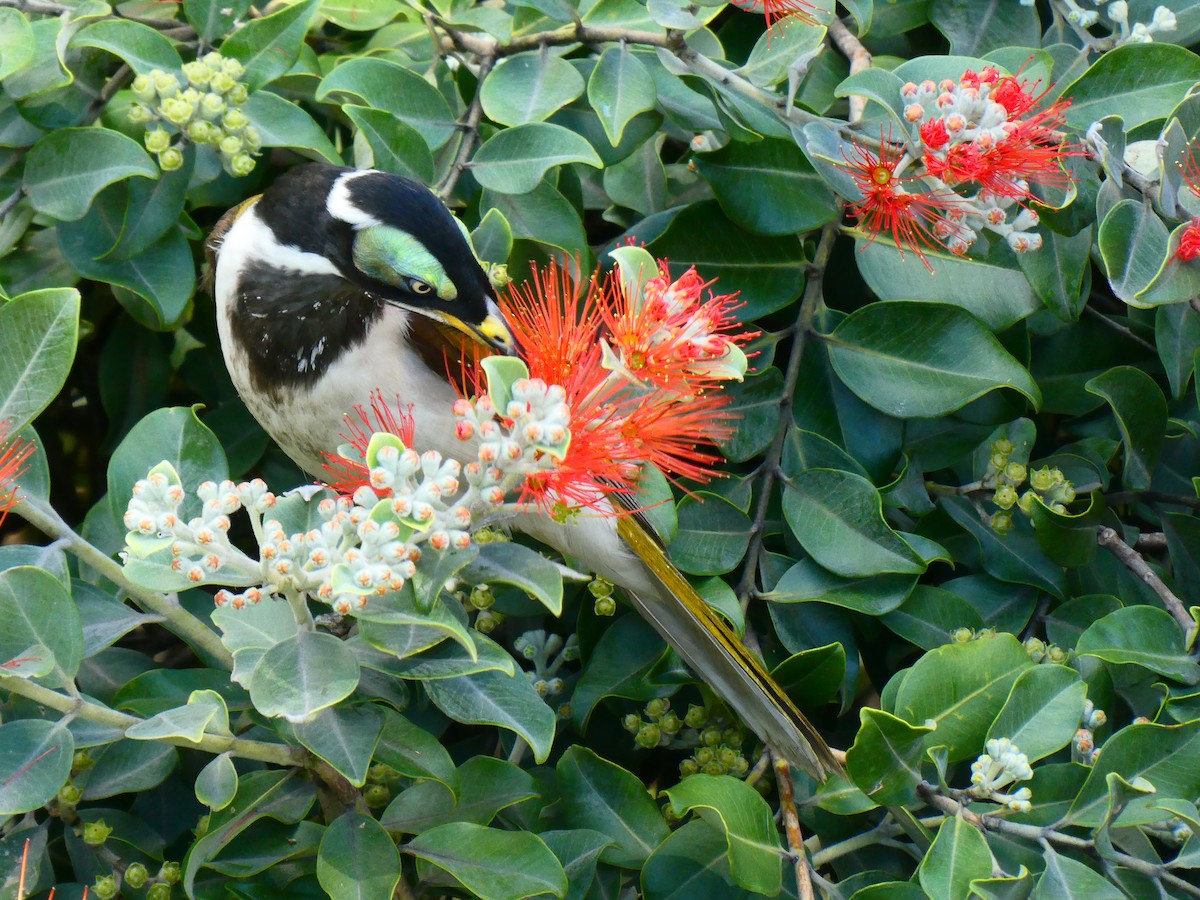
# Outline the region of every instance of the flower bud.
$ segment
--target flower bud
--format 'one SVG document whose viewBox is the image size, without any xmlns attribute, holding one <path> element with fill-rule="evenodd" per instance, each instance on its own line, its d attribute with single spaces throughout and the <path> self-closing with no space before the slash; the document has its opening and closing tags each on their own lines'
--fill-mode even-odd
<svg viewBox="0 0 1200 900">
<path fill-rule="evenodd" d="M 68 781 L 59 791 L 57 797 L 60 803 L 73 806 L 78 804 L 82 796 L 82 792 L 77 786 Z"/>
<path fill-rule="evenodd" d="M 248 149 L 252 152 L 257 152 L 262 147 L 260 132 L 253 126 L 247 126 L 242 133 L 242 137 L 245 142 Z"/>
<path fill-rule="evenodd" d="M 170 900 L 172 891 L 171 885 L 163 883 L 157 883 L 150 886 L 146 894 L 146 900 Z"/>
<path fill-rule="evenodd" d="M 145 124 L 151 121 L 154 117 L 152 110 L 138 103 L 134 103 L 129 106 L 126 114 L 129 121 L 134 124 Z"/>
<path fill-rule="evenodd" d="M 377 784 L 370 784 L 363 791 L 363 797 L 369 808 L 379 808 L 384 806 L 391 800 L 391 791 L 385 786 Z"/>
<path fill-rule="evenodd" d="M 158 159 L 159 165 L 162 171 L 166 172 L 175 171 L 181 168 L 183 164 L 183 154 L 178 148 L 170 147 L 159 154 Z"/>
<path fill-rule="evenodd" d="M 1010 485 L 1005 484 L 1000 486 L 995 492 L 993 496 L 993 502 L 1002 509 L 1006 510 L 1011 508 L 1018 501 L 1018 496 L 1016 490 Z"/>
<path fill-rule="evenodd" d="M 126 870 L 124 876 L 124 882 L 134 889 L 139 889 L 145 885 L 149 877 L 149 873 L 143 864 L 136 862 L 129 865 Z"/>
<path fill-rule="evenodd" d="M 201 61 L 195 61 L 186 63 L 182 66 L 182 70 L 189 83 L 197 87 L 206 86 L 211 78 L 212 74 L 212 70 Z"/>
<path fill-rule="evenodd" d="M 158 154 L 165 150 L 169 147 L 171 136 L 166 130 L 160 127 L 155 129 L 147 131 L 144 137 L 144 143 L 147 150 L 151 153 Z"/>
<path fill-rule="evenodd" d="M 236 105 L 240 105 L 246 102 L 249 92 L 244 83 L 238 82 L 227 92 L 227 98 L 229 103 Z"/>
<path fill-rule="evenodd" d="M 245 113 L 239 109 L 234 108 L 226 111 L 222 117 L 221 124 L 227 133 L 234 133 L 239 132 L 249 124 L 249 119 Z"/>
<path fill-rule="evenodd" d="M 85 844 L 92 846 L 102 846 L 112 832 L 112 828 L 106 825 L 102 818 L 93 822 L 84 823 L 82 831 L 82 838 Z"/>
<path fill-rule="evenodd" d="M 200 103 L 200 111 L 203 116 L 208 119 L 213 120 L 225 113 L 226 105 L 225 101 L 219 94 L 210 92 L 204 95 Z"/>
<path fill-rule="evenodd" d="M 600 597 L 595 600 L 594 607 L 594 611 L 597 616 L 605 617 L 609 617 L 614 615 L 616 611 L 616 602 L 610 597 Z"/>
<path fill-rule="evenodd" d="M 154 89 L 158 97 L 164 100 L 175 96 L 180 91 L 180 85 L 175 76 L 169 73 L 156 69 L 151 73 L 150 77 L 153 83 Z"/>
<path fill-rule="evenodd" d="M 163 102 L 160 111 L 164 119 L 177 126 L 182 126 L 191 118 L 195 110 L 193 105 L 183 98 L 172 98 Z"/>
<path fill-rule="evenodd" d="M 647 716 L 657 719 L 664 715 L 670 708 L 669 700 L 662 698 L 653 698 L 645 705 L 645 711 Z"/>
<path fill-rule="evenodd" d="M 638 732 L 635 738 L 635 743 L 639 746 L 647 749 L 651 749 L 660 745 L 661 733 L 659 726 L 653 723 L 645 723 Z"/>
<path fill-rule="evenodd" d="M 243 152 L 235 156 L 230 162 L 230 171 L 232 175 L 239 177 L 248 175 L 255 169 L 255 163 L 253 158 L 248 154 Z"/>
<path fill-rule="evenodd" d="M 702 706 L 690 704 L 684 719 L 685 724 L 689 727 L 694 728 L 701 728 L 707 723 L 708 717 L 706 709 Z"/>
<path fill-rule="evenodd" d="M 228 135 L 220 140 L 218 147 L 221 153 L 226 156 L 232 158 L 242 151 L 243 143 L 242 139 L 235 135 Z M 376 487 L 389 488 L 389 484 L 383 484 Z M 385 470 L 377 469 L 373 472 L 382 472 Z"/>
<path fill-rule="evenodd" d="M 1005 479 L 1012 484 L 1018 486 L 1025 481 L 1027 474 L 1026 466 L 1020 463 L 1015 462 L 1007 464 L 1004 468 L 1003 473 Z"/>
<path fill-rule="evenodd" d="M 158 874 L 158 878 L 171 885 L 178 883 L 181 877 L 181 868 L 179 862 L 164 862 Z"/>
<path fill-rule="evenodd" d="M 110 875 L 103 875 L 97 877 L 91 886 L 91 894 L 100 900 L 113 900 L 118 894 L 119 890 L 117 882 L 114 876 Z"/>
</svg>

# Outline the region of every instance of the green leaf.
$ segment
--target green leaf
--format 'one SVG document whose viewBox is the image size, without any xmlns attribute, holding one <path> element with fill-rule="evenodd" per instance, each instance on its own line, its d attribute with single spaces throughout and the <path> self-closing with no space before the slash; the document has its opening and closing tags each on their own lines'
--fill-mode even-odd
<svg viewBox="0 0 1200 900">
<path fill-rule="evenodd" d="M 1009 738 L 1032 763 L 1056 752 L 1074 737 L 1087 694 L 1087 688 L 1074 670 L 1065 666 L 1046 664 L 1024 671 L 1015 681 L 1004 706 L 988 730 L 986 739 Z"/>
<path fill-rule="evenodd" d="M 588 656 L 571 697 L 572 719 L 581 731 L 586 729 L 588 721 L 598 702 L 606 697 L 620 697 L 634 700 L 647 701 L 670 690 L 652 682 L 650 676 L 663 660 L 667 649 L 661 638 L 639 615 L 625 615 L 606 630 Z"/>
<path fill-rule="evenodd" d="M 1083 291 L 1090 262 L 1089 254 L 1092 246 L 1093 229 L 1089 227 L 1072 236 L 1066 236 L 1047 230 L 1043 231 L 1044 245 L 1039 251 L 1015 254 L 1021 269 L 1043 305 L 1062 321 L 1073 321 L 1077 319 L 1086 300 Z"/>
<path fill-rule="evenodd" d="M 601 122 L 612 146 L 617 146 L 620 142 L 626 126 L 633 117 L 654 107 L 657 96 L 654 80 L 645 66 L 623 43 L 618 47 L 609 47 L 602 54 L 593 69 L 587 85 L 588 100 Z"/>
<path fill-rule="evenodd" d="M 731 871 L 727 841 L 723 833 L 702 820 L 695 818 L 674 831 L 654 849 L 642 868 L 641 883 L 646 900 L 696 900 L 700 898 L 745 898 L 751 896 L 735 888 Z"/>
<path fill-rule="evenodd" d="M 701 491 L 685 497 L 678 505 L 678 532 L 668 548 L 673 562 L 684 572 L 697 575 L 718 575 L 732 571 L 745 554 L 750 532 L 750 521 L 746 514 L 727 500 L 715 494 Z"/>
<path fill-rule="evenodd" d="M 1119 202 L 1104 216 L 1099 229 L 1097 244 L 1111 287 L 1117 296 L 1128 303 L 1134 303 L 1139 295 L 1154 281 L 1169 254 L 1168 230 L 1148 203 L 1127 199 Z"/>
<path fill-rule="evenodd" d="M 632 868 L 640 867 L 655 847 L 667 837 L 669 830 L 657 807 L 638 778 L 623 768 L 601 758 L 585 747 L 575 744 L 564 753 L 557 766 L 557 771 L 564 821 L 568 827 L 595 830 L 611 838 L 615 845 L 604 850 L 600 859 L 608 864 Z"/>
<path fill-rule="evenodd" d="M 342 161 L 336 149 L 314 119 L 300 106 L 268 91 L 260 91 L 250 97 L 241 108 L 257 129 L 264 147 L 284 147 L 294 149 L 308 158 L 340 165 Z"/>
<path fill-rule="evenodd" d="M 1186 649 L 1186 640 L 1172 616 L 1162 609 L 1139 605 L 1120 609 L 1107 615 L 1090 625 L 1079 638 L 1074 651 L 1080 656 L 1093 656 L 1111 663 L 1141 666 L 1151 671 L 1190 685 L 1200 683 L 1200 667 Z"/>
<path fill-rule="evenodd" d="M 287 72 L 296 61 L 309 26 L 320 7 L 321 0 L 299 0 L 299 2 L 284 6 L 267 16 L 247 22 L 224 41 L 219 48 L 222 54 L 239 60 L 246 68 L 242 80 L 252 93 Z"/>
<path fill-rule="evenodd" d="M 335 24 L 349 31 L 376 31 L 398 16 L 406 7 L 397 0 L 322 0 L 320 14 Z"/>
<path fill-rule="evenodd" d="M 567 878 L 557 858 L 537 835 L 527 832 L 500 831 L 468 823 L 451 823 L 427 831 L 404 846 L 404 851 L 451 874 L 470 892 L 483 900 L 516 900 L 546 893 L 562 898 L 567 890 Z M 429 869 L 418 864 L 419 871 Z"/>
<path fill-rule="evenodd" d="M 981 629 L 984 623 L 981 616 L 969 603 L 949 590 L 927 585 L 917 585 L 900 607 L 882 616 L 881 620 L 891 631 L 923 649 L 930 650 L 948 643 L 954 631 L 960 628 Z"/>
<path fill-rule="evenodd" d="M 70 776 L 75 745 L 70 731 L 61 724 L 38 719 L 15 720 L 0 725 L 0 816 L 16 816 L 40 808 L 51 801 Z"/>
<path fill-rule="evenodd" d="M 882 805 L 903 805 L 916 800 L 916 787 L 921 780 L 921 764 L 924 758 L 925 736 L 935 729 L 927 726 L 914 726 L 884 711 L 865 707 L 860 710 L 860 728 L 853 745 L 846 753 L 847 772 L 851 780 L 873 800 Z"/>
<path fill-rule="evenodd" d="M 293 637 L 280 641 L 264 653 L 252 674 L 249 689 L 251 698 L 257 710 L 265 716 L 280 716 L 294 722 L 302 722 L 312 718 L 320 711 L 337 703 L 352 694 L 359 682 L 359 665 L 353 654 L 342 641 L 330 634 L 301 631 Z"/>
<path fill-rule="evenodd" d="M 238 779 L 237 772 L 232 759 L 232 754 L 228 752 L 214 757 L 197 776 L 195 784 L 195 791 L 197 799 L 214 811 L 219 811 L 228 806 L 236 794 Z"/>
<path fill-rule="evenodd" d="M 21 11 L 6 7 L 0 9 L 0 81 L 23 68 L 33 61 L 35 45 L 34 33 L 29 21 Z"/>
<path fill-rule="evenodd" d="M 544 46 L 541 52 L 520 53 L 501 60 L 484 81 L 479 94 L 484 113 L 495 122 L 510 126 L 543 121 L 556 111 L 581 95 L 585 87 L 583 79 L 575 67 L 561 57 L 551 55 Z"/>
<path fill-rule="evenodd" d="M 1040 390 L 1026 369 L 1019 364 L 981 323 L 970 314 L 947 305 L 918 302 L 874 302 L 846 317 L 826 338 L 833 367 L 846 386 L 866 402 L 885 413 L 899 417 L 934 417 L 948 414 L 990 391 L 1007 386 L 1020 392 L 1036 406 L 1041 402 Z"/>
<path fill-rule="evenodd" d="M 1121 900 L 1126 896 L 1107 879 L 1083 863 L 1058 853 L 1048 845 L 1044 850 L 1045 868 L 1034 889 L 1031 900 Z"/>
<path fill-rule="evenodd" d="M 602 834 L 585 829 L 544 831 L 538 835 L 557 857 L 562 865 L 569 882 L 566 900 L 582 900 L 595 878 L 600 852 L 612 843 Z"/>
<path fill-rule="evenodd" d="M 430 698 L 437 707 L 450 718 L 463 723 L 493 725 L 513 731 L 530 745 L 536 761 L 540 763 L 548 759 L 555 733 L 555 714 L 536 692 L 523 672 L 510 676 L 494 670 L 464 676 L 427 681 L 425 686 Z"/>
<path fill-rule="evenodd" d="M 647 249 L 656 257 L 669 259 L 672 276 L 677 277 L 693 264 L 704 279 L 718 279 L 713 288 L 718 293 L 738 293 L 746 302 L 738 315 L 747 320 L 781 309 L 797 298 L 803 289 L 807 263 L 800 243 L 790 237 L 759 235 L 743 230 L 727 219 L 715 200 L 689 204 L 672 219 L 665 232 L 648 244 Z"/>
<path fill-rule="evenodd" d="M 351 900 L 390 900 L 401 876 L 400 856 L 392 839 L 376 820 L 360 812 L 352 810 L 344 813 L 328 826 L 321 841 L 317 856 L 317 876 L 321 885 L 331 896 Z"/>
<path fill-rule="evenodd" d="M 511 226 L 500 210 L 492 208 L 488 210 L 475 230 L 471 232 L 471 241 L 477 256 L 482 261 L 496 263 L 506 263 L 512 252 L 513 238 Z"/>
<path fill-rule="evenodd" d="M 244 17 L 250 6 L 249 0 L 183 0 L 182 6 L 186 19 L 196 30 L 198 39 L 202 45 L 213 45 L 215 39 L 232 31 L 236 22 Z"/>
<path fill-rule="evenodd" d="M 1164 443 L 1167 423 L 1167 406 L 1161 391 L 1153 380 L 1143 371 L 1130 366 L 1117 366 L 1091 379 L 1085 385 L 1087 392 L 1101 397 L 1111 406 L 1122 437 L 1125 455 L 1122 479 L 1125 487 L 1134 491 L 1150 487 L 1151 473 L 1157 462 Z"/>
<path fill-rule="evenodd" d="M 464 763 L 458 771 L 458 782 L 461 786 L 456 799 L 440 782 L 423 782 L 406 789 L 395 798 L 381 816 L 381 823 L 390 831 L 416 834 L 452 821 L 464 821 L 483 826 L 490 824 L 502 810 L 539 795 L 537 784 L 529 773 L 508 762 L 484 756 L 476 756 Z"/>
<path fill-rule="evenodd" d="M 539 601 L 554 615 L 560 615 L 562 610 L 563 585 L 562 576 L 557 567 L 543 555 L 525 546 L 511 542 L 494 542 L 480 545 L 478 557 L 461 571 L 461 578 L 471 584 L 508 584 L 521 589 Z"/>
<path fill-rule="evenodd" d="M 915 577 L 903 575 L 887 575 L 844 578 L 833 574 L 811 560 L 801 560 L 786 571 L 771 591 L 764 594 L 764 599 L 775 603 L 814 602 L 828 603 L 873 616 L 883 615 L 899 607 L 913 589 Z"/>
<path fill-rule="evenodd" d="M 430 778 L 444 784 L 453 791 L 457 791 L 458 782 L 455 767 L 447 751 L 433 735 L 391 710 L 384 708 L 385 722 L 376 747 L 376 759 L 396 770 L 400 774 L 415 779 Z"/>
<path fill-rule="evenodd" d="M 949 0 L 934 0 L 929 15 L 930 22 L 949 40 L 952 54 L 979 57 L 999 48 L 1016 46 L 1023 47 L 1038 47 L 1041 43 L 1041 25 L 1036 9 L 1028 6 L 998 2 L 969 6 Z"/>
<path fill-rule="evenodd" d="M 934 723 L 938 728 L 927 740 L 929 746 L 940 745 L 946 747 L 950 761 L 972 758 L 982 752 L 985 737 L 991 724 L 1002 708 L 1017 677 L 1033 665 L 1023 647 L 1012 635 L 998 634 L 959 644 L 949 644 L 930 651 L 918 660 L 905 676 L 896 695 L 895 711 L 898 716 L 915 725 Z"/>
<path fill-rule="evenodd" d="M 61 687 L 71 682 L 79 668 L 83 652 L 83 635 L 81 622 L 71 597 L 65 586 L 48 572 L 28 566 L 20 566 L 0 572 L 0 616 L 6 625 L 0 631 L 0 660 L 6 661 L 21 657 L 32 645 L 43 645 L 53 654 L 57 674 L 47 678 L 47 686 Z"/>
<path fill-rule="evenodd" d="M 780 843 L 771 808 L 758 792 L 741 780 L 733 777 L 695 774 L 683 779 L 680 783 L 665 791 L 677 816 L 697 809 L 701 817 L 726 838 L 731 873 L 735 882 L 745 889 L 770 896 L 779 892 L 782 883 L 781 872 Z"/>
<path fill-rule="evenodd" d="M 456 130 L 455 117 L 443 95 L 416 73 L 386 60 L 368 57 L 356 57 L 341 64 L 323 78 L 317 89 L 315 99 L 323 102 L 360 104 L 387 111 L 418 131 L 432 150 L 441 148 Z"/>
<path fill-rule="evenodd" d="M 26 156 L 23 183 L 31 203 L 36 210 L 63 221 L 78 220 L 84 216 L 96 195 L 107 185 L 135 176 L 153 178 L 159 177 L 159 169 L 140 145 L 123 134 L 101 127 L 86 128 L 60 128 L 39 138 Z"/>
<path fill-rule="evenodd" d="M 224 699 L 212 690 L 192 691 L 186 705 L 161 712 L 126 729 L 125 735 L 128 739 L 152 741 L 178 737 L 198 744 L 206 733 L 230 736 L 228 711 Z"/>
<path fill-rule="evenodd" d="M 304 746 L 339 772 L 356 788 L 365 785 L 367 773 L 385 719 L 379 708 L 369 703 L 353 706 L 325 708 L 310 720 L 294 726 L 296 737 Z"/>
<path fill-rule="evenodd" d="M 794 234 L 813 230 L 836 218 L 838 211 L 832 192 L 826 188 L 814 169 L 792 141 L 764 140 L 756 143 L 731 142 L 720 150 L 695 156 L 696 167 L 711 186 L 725 214 L 739 226 L 753 232 L 776 235 Z"/>
<path fill-rule="evenodd" d="M 175 769 L 178 763 L 178 754 L 175 747 L 154 741 L 121 740 L 106 747 L 96 759 L 94 766 L 77 775 L 75 781 L 82 791 L 82 798 L 90 802 L 122 794 L 147 791 L 162 783 Z"/>
<path fill-rule="evenodd" d="M 1062 90 L 1062 96 L 1070 97 L 1072 102 L 1067 111 L 1067 125 L 1083 131 L 1093 122 L 1110 115 L 1121 115 L 1127 129 L 1168 116 L 1200 78 L 1200 57 L 1180 46 L 1155 42 L 1146 44 L 1128 43 L 1102 54 L 1086 72 Z"/>
<path fill-rule="evenodd" d="M 427 183 L 432 182 L 435 175 L 433 156 L 420 132 L 390 112 L 347 103 L 342 108 L 358 129 L 358 136 L 365 140 L 371 151 L 372 168 L 401 175 Z"/>
<path fill-rule="evenodd" d="M 977 878 L 986 878 L 992 874 L 992 856 L 986 840 L 980 831 L 960 816 L 947 816 L 940 827 L 932 845 L 918 867 L 918 875 L 921 886 L 930 897 L 965 897 L 969 895 L 971 881 Z"/>
<path fill-rule="evenodd" d="M 71 47 L 92 47 L 108 51 L 119 57 L 138 75 L 148 75 L 156 68 L 170 73 L 179 71 L 182 65 L 181 57 L 168 38 L 150 26 L 137 22 L 121 19 L 111 18 L 98 21 L 88 25 L 74 35 L 71 41 Z"/>
<path fill-rule="evenodd" d="M 1013 530 L 1001 536 L 986 522 L 981 520 L 976 508 L 965 497 L 945 496 L 938 501 L 951 518 L 976 538 L 980 545 L 985 570 L 994 577 L 1003 581 L 1031 585 L 1061 598 L 1067 589 L 1063 569 L 1049 560 L 1039 546 L 1029 527 L 1019 520 Z"/>
<path fill-rule="evenodd" d="M 602 163 L 592 146 L 583 138 L 558 125 L 536 122 L 499 131 L 485 142 L 476 152 L 470 165 L 471 172 L 484 188 L 507 194 L 523 194 L 533 190 L 552 167 L 573 163 L 580 163 L 600 169 Z"/>
<path fill-rule="evenodd" d="M 7 424 L 10 434 L 20 431 L 46 407 L 60 391 L 71 368 L 77 343 L 80 302 L 80 293 L 71 287 L 37 291 L 16 297 L 0 306 L 0 344 L 5 348 L 0 357 L 0 421 Z"/>
<path fill-rule="evenodd" d="M 810 469 L 796 475 L 786 487 L 783 502 L 784 515 L 792 532 L 808 554 L 823 567 L 847 579 L 884 573 L 919 574 L 925 570 L 925 564 L 906 542 L 889 527 L 882 517 L 882 505 L 878 492 L 870 482 L 856 474 L 830 469 Z"/>
<path fill-rule="evenodd" d="M 846 652 L 839 641 L 824 646 L 798 652 L 790 656 L 771 670 L 772 677 L 784 691 L 803 708 L 815 708 L 825 703 L 835 700 L 846 680 L 847 670 Z"/>
</svg>

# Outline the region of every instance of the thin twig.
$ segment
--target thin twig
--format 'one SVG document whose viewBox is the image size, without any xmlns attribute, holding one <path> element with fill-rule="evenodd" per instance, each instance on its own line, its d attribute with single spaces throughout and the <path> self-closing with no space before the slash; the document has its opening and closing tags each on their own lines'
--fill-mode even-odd
<svg viewBox="0 0 1200 900">
<path fill-rule="evenodd" d="M 1108 550 L 1155 593 L 1189 638 L 1196 627 L 1196 623 L 1188 612 L 1184 604 L 1171 590 L 1145 561 L 1139 553 L 1122 540 L 1119 534 L 1112 528 L 1104 526 L 1098 530 L 1097 543 Z"/>
<path fill-rule="evenodd" d="M 0 675 L 0 689 L 26 698 L 42 706 L 95 723 L 125 730 L 147 720 L 81 699 L 74 699 L 25 679 L 12 675 Z M 299 766 L 304 764 L 305 754 L 301 749 L 279 744 L 206 733 L 197 743 L 179 735 L 155 739 L 166 743 L 216 754 L 229 752 L 239 757 L 285 766 Z"/>
<path fill-rule="evenodd" d="M 743 570 L 736 594 L 744 610 L 750 599 L 756 589 L 759 561 L 764 538 L 765 525 L 774 486 L 777 481 L 787 435 L 793 421 L 791 410 L 793 396 L 799 379 L 800 367 L 809 333 L 823 294 L 823 277 L 838 233 L 837 224 L 831 223 L 823 228 L 814 258 L 808 272 L 808 279 L 793 328 L 793 339 L 785 371 L 783 391 L 779 402 L 780 419 L 760 470 L 761 481 L 757 487 L 758 493 Z"/>
<path fill-rule="evenodd" d="M 1008 835 L 1026 840 L 1099 855 L 1094 841 L 1069 835 L 1056 831 L 1050 826 L 1043 827 L 1011 822 L 1001 817 L 974 813 L 961 803 L 940 793 L 936 787 L 923 781 L 918 787 L 918 792 L 928 804 L 950 815 L 958 815 L 969 824 L 983 832 L 990 831 Z M 1200 897 L 1200 888 L 1171 874 L 1162 863 L 1155 864 L 1111 848 L 1105 855 L 1109 861 L 1128 868 L 1153 879 L 1160 880 L 1190 896 Z"/>
<path fill-rule="evenodd" d="M 805 851 L 803 836 L 795 804 L 789 765 L 785 758 L 772 754 L 777 786 L 779 792 L 781 813 L 789 848 L 792 855 L 799 900 L 815 900 L 807 856 Z"/>
<path fill-rule="evenodd" d="M 1136 343 L 1143 348 L 1157 354 L 1157 349 L 1154 344 L 1137 335 L 1129 328 L 1111 319 L 1103 313 L 1089 305 L 1084 307 L 1084 312 L 1096 319 L 1102 324 Z"/>
<path fill-rule="evenodd" d="M 435 191 L 444 201 L 449 198 L 463 172 L 467 167 L 479 135 L 479 129 L 482 117 L 482 91 L 484 82 L 496 62 L 495 55 L 486 55 L 481 58 L 478 69 L 475 95 L 468 107 L 459 126 L 460 130 L 460 140 L 454 159 L 441 182 L 437 186 Z"/>
<path fill-rule="evenodd" d="M 1163 550 L 1168 547 L 1167 536 L 1162 532 L 1150 532 L 1140 534 L 1133 548 L 1139 552 L 1154 552 Z"/>
<path fill-rule="evenodd" d="M 142 587 L 129 580 L 121 566 L 73 530 L 49 504 L 34 496 L 24 495 L 13 511 L 54 541 L 64 541 L 70 552 L 105 578 L 116 585 L 141 608 L 162 617 L 164 626 L 209 659 L 213 665 L 229 670 L 233 668 L 232 654 L 225 648 L 217 634 L 202 621 L 166 595 Z"/>
<path fill-rule="evenodd" d="M 828 27 L 828 33 L 837 48 L 849 60 L 851 76 L 871 67 L 872 56 L 857 37 L 840 18 L 834 17 Z M 849 107 L 849 122 L 853 124 L 861 121 L 865 111 L 867 96 L 855 94 L 850 96 Z"/>
<path fill-rule="evenodd" d="M 1117 505 L 1144 502 L 1183 506 L 1195 509 L 1200 509 L 1200 498 L 1154 491 L 1124 491 L 1105 496 L 1109 505 Z"/>
</svg>

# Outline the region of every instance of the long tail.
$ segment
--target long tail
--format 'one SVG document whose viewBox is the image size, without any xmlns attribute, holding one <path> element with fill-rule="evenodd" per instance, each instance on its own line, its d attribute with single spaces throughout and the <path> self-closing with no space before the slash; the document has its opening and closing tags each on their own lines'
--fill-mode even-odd
<svg viewBox="0 0 1200 900">
<path fill-rule="evenodd" d="M 656 577 L 663 589 L 658 596 L 644 596 L 626 591 L 641 613 L 707 684 L 711 686 L 772 749 L 819 780 L 843 769 L 823 739 L 757 659 L 700 596 L 668 558 L 663 548 L 634 515 L 618 518 L 618 533 Z"/>
</svg>

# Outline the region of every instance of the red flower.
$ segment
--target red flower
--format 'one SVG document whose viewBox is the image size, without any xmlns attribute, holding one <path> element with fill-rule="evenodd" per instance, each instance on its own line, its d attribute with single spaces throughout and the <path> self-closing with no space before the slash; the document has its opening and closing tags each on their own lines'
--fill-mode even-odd
<svg viewBox="0 0 1200 900">
<path fill-rule="evenodd" d="M 1187 225 L 1181 234 L 1179 246 L 1172 258 L 1182 262 L 1189 262 L 1200 256 L 1200 217 L 1196 217 Z"/>
<path fill-rule="evenodd" d="M 377 432 L 385 432 L 395 435 L 408 447 L 412 447 L 414 441 L 415 423 L 411 414 L 412 404 L 405 410 L 397 396 L 395 412 L 383 398 L 380 390 L 376 389 L 370 395 L 370 413 L 357 403 L 353 409 L 359 420 L 347 414 L 345 420 L 348 433 L 339 434 L 358 454 L 360 460 L 365 460 L 368 446 L 372 435 Z M 325 460 L 323 464 L 328 486 L 340 495 L 352 495 L 359 487 L 370 486 L 368 469 L 365 463 L 335 454 L 323 453 Z"/>
<path fill-rule="evenodd" d="M 815 25 L 817 21 L 813 14 L 817 9 L 806 0 L 732 0 L 734 6 L 746 11 L 765 15 L 769 38 L 770 32 L 777 22 L 792 20 L 807 25 Z"/>
<path fill-rule="evenodd" d="M 935 191 L 909 192 L 909 186 L 918 187 L 915 179 L 897 175 L 897 169 L 904 155 L 903 150 L 881 135 L 881 147 L 878 154 L 865 146 L 853 145 L 854 157 L 844 156 L 846 162 L 843 167 L 852 177 L 863 194 L 863 198 L 850 206 L 850 210 L 863 230 L 870 234 L 868 245 L 880 234 L 889 233 L 903 257 L 904 249 L 913 250 L 928 270 L 933 271 L 923 251 L 944 246 L 931 230 L 953 204 L 949 196 Z"/>
<path fill-rule="evenodd" d="M 27 462 L 36 450 L 35 444 L 17 437 L 9 438 L 10 420 L 0 421 L 0 525 L 4 522 L 8 513 L 18 502 L 18 487 L 17 480 L 27 469 Z"/>
<path fill-rule="evenodd" d="M 919 131 L 923 143 L 931 149 L 938 150 L 949 142 L 950 138 L 943 118 L 938 118 L 925 122 L 920 126 Z"/>
<path fill-rule="evenodd" d="M 602 279 L 593 277 L 581 292 L 569 271 L 553 262 L 535 274 L 532 284 L 510 291 L 500 304 L 531 376 L 564 387 L 571 412 L 571 441 L 565 457 L 553 468 L 526 477 L 521 500 L 546 509 L 561 503 L 609 511 L 605 495 L 634 492 L 643 462 L 653 462 L 669 475 L 707 481 L 718 456 L 700 448 L 729 433 L 728 397 L 713 390 L 715 378 L 683 371 L 686 324 L 663 312 L 682 295 L 694 300 L 705 285 L 692 271 L 671 285 L 679 294 L 668 299 L 665 268 L 646 285 L 640 308 L 674 336 L 650 348 L 642 373 L 657 375 L 636 386 L 603 365 L 603 339 L 624 350 L 643 338 L 645 330 L 633 325 L 639 298 L 626 297 L 615 272 Z M 733 326 L 728 314 L 728 297 L 711 297 L 691 308 L 692 316 L 717 325 L 706 334 Z M 720 341 L 739 342 L 747 336 L 721 333 Z"/>
</svg>

